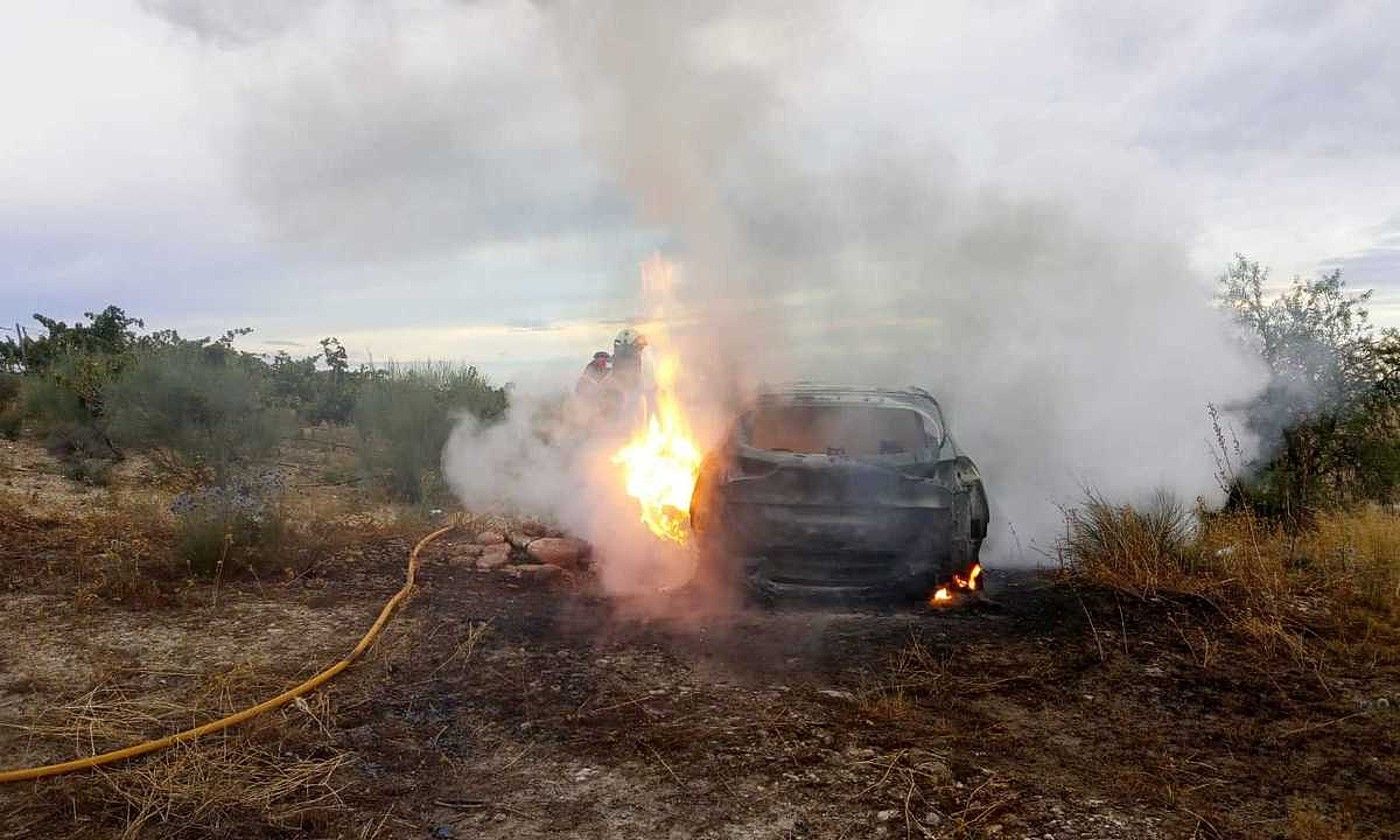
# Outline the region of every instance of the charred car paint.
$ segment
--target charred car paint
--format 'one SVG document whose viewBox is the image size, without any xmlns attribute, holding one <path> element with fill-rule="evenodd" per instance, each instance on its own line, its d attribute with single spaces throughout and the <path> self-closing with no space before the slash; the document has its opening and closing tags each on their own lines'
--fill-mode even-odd
<svg viewBox="0 0 1400 840">
<path fill-rule="evenodd" d="M 921 389 L 885 390 L 840 388 L 801 384 L 764 392 L 741 414 L 730 433 L 704 461 L 693 498 L 691 520 L 702 546 L 706 573 L 727 578 L 741 577 L 758 597 L 797 593 L 850 596 L 922 596 L 940 581 L 968 571 L 976 561 L 990 519 L 987 498 L 976 465 L 958 450 L 936 399 Z"/>
</svg>

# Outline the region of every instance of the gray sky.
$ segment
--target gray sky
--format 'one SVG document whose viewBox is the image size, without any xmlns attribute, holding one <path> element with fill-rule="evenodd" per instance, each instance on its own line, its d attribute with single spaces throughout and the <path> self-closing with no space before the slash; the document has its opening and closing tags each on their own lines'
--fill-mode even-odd
<svg viewBox="0 0 1400 840">
<path fill-rule="evenodd" d="M 598 34 L 547 3 L 332 0 L 10 0 L 0 38 L 0 322 L 24 321 L 35 311 L 69 318 L 114 302 L 153 325 L 201 336 L 239 325 L 256 328 L 247 347 L 310 352 L 321 335 L 338 334 L 360 358 L 464 358 L 508 378 L 554 363 L 571 370 L 639 308 L 637 264 L 658 247 L 679 254 L 698 247 L 648 215 L 646 155 L 611 158 L 599 122 L 609 104 L 580 78 L 579 41 Z M 820 158 L 853 143 L 878 163 L 880 132 L 949 157 L 972 185 L 1023 200 L 1082 187 L 1162 205 L 1163 236 L 1182 244 L 1192 269 L 1207 281 L 1239 250 L 1273 267 L 1277 279 L 1339 265 L 1354 288 L 1376 288 L 1375 321 L 1400 327 L 1400 51 L 1400 5 L 1378 2 L 1057 3 L 821 4 L 825 25 L 807 25 L 809 4 L 762 4 L 761 14 L 730 7 L 700 28 L 685 20 L 683 48 L 708 67 L 763 67 L 774 85 L 747 94 L 776 102 L 762 126 L 735 123 L 795 157 Z M 722 113 L 736 94 L 728 88 L 708 108 Z M 809 230 L 792 241 L 819 248 L 822 234 Z M 666 15 L 653 16 L 653 37 L 667 38 Z M 676 96 L 705 95 L 678 85 Z"/>
</svg>

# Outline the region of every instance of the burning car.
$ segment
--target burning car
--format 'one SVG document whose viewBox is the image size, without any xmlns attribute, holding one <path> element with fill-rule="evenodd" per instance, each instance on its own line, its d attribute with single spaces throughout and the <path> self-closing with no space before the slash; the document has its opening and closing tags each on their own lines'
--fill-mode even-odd
<svg viewBox="0 0 1400 840">
<path fill-rule="evenodd" d="M 961 588 L 976 589 L 979 550 L 988 528 L 989 506 L 978 468 L 956 446 L 938 402 L 924 389 L 854 389 L 801 384 L 765 391 L 741 414 L 725 439 L 702 460 L 690 510 L 691 525 L 699 539 L 708 576 L 738 577 L 760 598 L 796 593 L 859 596 L 925 596 L 945 580 L 971 581 Z"/>
</svg>

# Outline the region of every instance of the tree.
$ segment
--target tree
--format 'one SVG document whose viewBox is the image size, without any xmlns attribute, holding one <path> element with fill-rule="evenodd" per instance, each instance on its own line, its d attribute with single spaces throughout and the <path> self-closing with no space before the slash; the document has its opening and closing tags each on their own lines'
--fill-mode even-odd
<svg viewBox="0 0 1400 840">
<path fill-rule="evenodd" d="M 128 316 L 122 308 L 110 305 L 98 313 L 83 313 L 88 322 L 69 325 L 65 322 L 36 313 L 33 317 L 46 331 L 45 335 L 35 338 L 18 335 L 0 341 L 0 367 L 10 370 L 31 373 L 45 370 L 63 356 L 73 353 L 88 353 L 114 356 L 125 352 L 134 346 L 138 339 L 133 327 L 143 327 L 144 323 L 139 319 Z"/>
<path fill-rule="evenodd" d="M 1385 496 L 1393 492 L 1398 479 L 1392 473 L 1394 437 L 1386 432 L 1393 427 L 1400 384 L 1400 338 L 1393 329 L 1378 332 L 1372 327 L 1366 306 L 1372 292 L 1349 293 L 1338 269 L 1312 279 L 1294 278 L 1287 289 L 1275 297 L 1267 297 L 1268 270 L 1239 254 L 1220 279 L 1219 300 L 1234 316 L 1271 370 L 1269 386 L 1249 410 L 1250 427 L 1278 452 L 1259 474 L 1268 505 L 1290 515 L 1304 515 L 1317 503 L 1342 500 L 1360 494 Z"/>
</svg>

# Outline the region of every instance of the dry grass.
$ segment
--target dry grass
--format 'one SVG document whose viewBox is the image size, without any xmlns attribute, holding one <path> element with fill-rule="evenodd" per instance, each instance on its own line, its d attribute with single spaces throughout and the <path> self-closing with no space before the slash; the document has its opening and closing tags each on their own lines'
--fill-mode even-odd
<svg viewBox="0 0 1400 840">
<path fill-rule="evenodd" d="M 1319 514 L 1313 529 L 1299 535 L 1251 514 L 1206 514 L 1162 497 L 1145 509 L 1112 505 L 1092 494 L 1082 506 L 1069 512 L 1061 552 L 1061 562 L 1074 580 L 1147 599 L 1162 598 L 1197 600 L 1210 604 L 1233 628 L 1273 652 L 1286 651 L 1299 656 L 1315 654 L 1319 642 L 1334 651 L 1360 643 L 1380 642 L 1395 656 L 1400 650 L 1400 611 L 1400 516 L 1376 507 Z M 1368 643 L 1368 654 L 1374 654 L 1377 646 Z"/>
<path fill-rule="evenodd" d="M 1284 830 L 1287 840 L 1351 840 L 1357 836 L 1349 829 L 1339 826 L 1333 821 L 1304 805 L 1293 803 L 1290 807 Z"/>
<path fill-rule="evenodd" d="M 23 496 L 0 489 L 0 573 L 12 581 L 23 581 L 28 585 L 60 584 L 71 594 L 76 607 L 88 606 L 99 600 L 120 602 L 137 606 L 152 606 L 168 602 L 170 585 L 182 575 L 169 550 L 173 523 L 169 513 L 148 499 L 115 497 L 111 507 L 61 515 L 25 510 Z"/>
<path fill-rule="evenodd" d="M 26 590 L 60 592 L 82 611 L 106 604 L 137 610 L 174 606 L 193 587 L 218 584 L 197 578 L 178 551 L 177 527 L 166 497 L 112 493 L 106 505 L 61 513 L 35 510 L 26 506 L 24 496 L 0 488 L 0 573 L 13 588 L 22 584 Z M 393 510 L 361 512 L 345 499 L 307 495 L 290 500 L 278 510 L 285 520 L 276 544 L 220 569 L 221 583 L 244 578 L 266 582 L 292 579 L 332 558 L 343 557 L 364 546 L 422 530 L 424 525 L 415 515 Z"/>
<path fill-rule="evenodd" d="M 892 657 L 886 668 L 866 676 L 864 682 L 856 696 L 858 707 L 865 716 L 886 723 L 894 724 L 920 713 L 919 701 L 938 700 L 944 692 L 960 689 L 947 671 L 947 662 L 940 659 L 937 652 L 915 636 Z"/>
<path fill-rule="evenodd" d="M 353 763 L 353 755 L 336 746 L 332 711 L 325 694 L 317 694 L 234 730 L 174 747 L 143 758 L 63 779 L 57 786 L 46 786 L 41 794 L 72 817 L 72 824 L 61 828 L 53 823 L 53 810 L 44 825 L 27 827 L 22 813 L 6 828 L 27 837 L 63 834 L 122 837 L 184 837 L 251 836 L 323 829 L 348 815 L 340 796 L 350 778 L 341 771 Z M 233 711 L 281 680 L 276 675 L 243 664 L 198 680 L 191 674 L 116 673 L 75 699 L 46 710 L 24 729 L 39 744 L 61 745 L 62 755 L 91 755 Z M 176 699 L 184 692 L 151 689 L 152 676 L 189 684 L 192 700 Z"/>
</svg>

